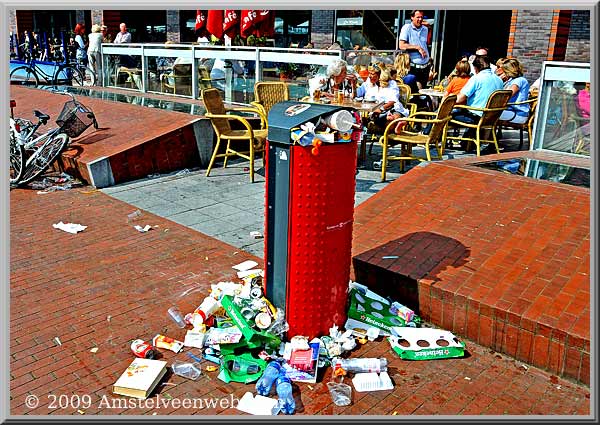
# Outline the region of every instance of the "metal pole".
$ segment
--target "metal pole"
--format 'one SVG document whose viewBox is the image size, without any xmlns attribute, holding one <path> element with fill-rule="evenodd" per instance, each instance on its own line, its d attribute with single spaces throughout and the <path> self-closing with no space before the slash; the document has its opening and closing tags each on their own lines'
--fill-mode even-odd
<svg viewBox="0 0 600 425">
<path fill-rule="evenodd" d="M 440 53 L 439 55 L 440 59 L 438 62 L 438 77 L 440 82 L 443 77 L 442 74 L 442 63 L 443 57 L 445 29 L 447 11 L 444 11 L 443 14 L 442 29 L 441 33 L 440 48 Z"/>
<path fill-rule="evenodd" d="M 197 99 L 199 94 L 198 91 L 198 64 L 197 59 L 195 56 L 195 45 L 192 45 L 192 79 L 192 83 L 191 94 L 193 99 Z"/>
</svg>

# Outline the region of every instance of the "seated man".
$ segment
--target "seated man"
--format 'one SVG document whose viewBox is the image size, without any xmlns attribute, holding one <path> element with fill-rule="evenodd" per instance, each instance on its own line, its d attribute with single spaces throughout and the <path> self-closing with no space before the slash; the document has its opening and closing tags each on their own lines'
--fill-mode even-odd
<svg viewBox="0 0 600 425">
<path fill-rule="evenodd" d="M 489 58 L 486 56 L 477 56 L 472 63 L 475 70 L 475 75 L 468 80 L 457 96 L 456 104 L 465 104 L 469 106 L 480 108 L 485 108 L 490 96 L 494 91 L 503 89 L 503 83 L 501 79 L 491 71 Z M 452 114 L 454 120 L 472 124 L 478 122 L 482 114 L 482 111 L 470 111 L 459 108 L 454 110 Z M 464 136 L 470 137 L 474 130 L 469 128 Z"/>
</svg>

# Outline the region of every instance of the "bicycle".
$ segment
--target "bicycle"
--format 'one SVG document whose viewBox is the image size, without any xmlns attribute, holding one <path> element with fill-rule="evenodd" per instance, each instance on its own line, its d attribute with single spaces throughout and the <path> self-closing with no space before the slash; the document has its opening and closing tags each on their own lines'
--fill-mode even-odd
<svg viewBox="0 0 600 425">
<path fill-rule="evenodd" d="M 71 138 L 80 136 L 91 124 L 97 130 L 98 124 L 93 112 L 75 99 L 75 96 L 67 92 L 58 92 L 58 93 L 70 96 L 72 100 L 66 101 L 56 121 L 59 127 L 52 129 L 41 135 L 37 135 L 37 131 L 42 125 L 46 125 L 51 116 L 34 109 L 34 114 L 39 121 L 35 124 L 27 120 L 20 120 L 19 125 L 19 132 L 10 140 L 11 146 L 11 152 L 16 152 L 13 165 L 13 159 L 11 155 L 11 169 L 15 170 L 14 176 L 11 170 L 11 183 L 18 185 L 28 183 L 46 170 L 67 146 Z M 18 152 L 22 154 L 21 164 L 23 164 L 20 175 L 16 172 L 19 166 Z M 18 118 L 13 121 L 17 123 Z"/>
<path fill-rule="evenodd" d="M 16 184 L 21 178 L 25 165 L 25 153 L 23 145 L 19 140 L 22 123 L 19 118 L 15 119 L 13 110 L 16 105 L 16 100 L 10 100 L 11 116 L 10 118 L 9 147 L 10 172 L 9 177 L 10 184 Z"/>
<path fill-rule="evenodd" d="M 38 87 L 40 83 L 40 76 L 47 83 L 56 86 L 63 84 L 82 87 L 96 85 L 97 79 L 96 73 L 89 67 L 84 64 L 80 61 L 72 61 L 64 62 L 54 61 L 52 75 L 44 69 L 41 65 L 52 66 L 47 62 L 40 61 L 32 57 L 28 51 L 25 60 L 25 64 L 17 67 L 10 72 L 10 83 L 20 85 Z"/>
</svg>

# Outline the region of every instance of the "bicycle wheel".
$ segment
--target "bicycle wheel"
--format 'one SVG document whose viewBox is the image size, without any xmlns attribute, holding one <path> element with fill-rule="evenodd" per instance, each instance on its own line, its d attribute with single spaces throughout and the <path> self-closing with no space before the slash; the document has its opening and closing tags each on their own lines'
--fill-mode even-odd
<svg viewBox="0 0 600 425">
<path fill-rule="evenodd" d="M 46 170 L 60 154 L 67 144 L 69 139 L 67 135 L 63 133 L 59 133 L 47 137 L 39 142 L 36 148 L 27 160 L 19 184 L 28 183 Z"/>
<path fill-rule="evenodd" d="M 59 67 L 54 76 L 53 81 L 54 86 L 62 85 L 77 86 L 84 86 L 85 78 L 81 71 L 76 67 L 71 65 L 67 65 Z"/>
<path fill-rule="evenodd" d="M 10 76 L 10 83 L 12 84 L 28 86 L 37 87 L 39 84 L 39 79 L 37 75 L 31 67 L 25 66 L 20 66 L 11 71 Z"/>
<path fill-rule="evenodd" d="M 97 83 L 97 77 L 95 72 L 88 66 L 84 67 L 86 68 L 81 68 L 82 73 L 84 78 L 83 81 L 83 85 L 86 86 L 95 86 Z"/>
<path fill-rule="evenodd" d="M 17 136 L 14 129 L 10 128 L 10 140 L 9 144 L 10 148 L 10 169 L 9 180 L 10 184 L 18 184 L 22 176 L 25 166 L 25 154 L 24 149 L 22 144 L 18 143 Z"/>
</svg>

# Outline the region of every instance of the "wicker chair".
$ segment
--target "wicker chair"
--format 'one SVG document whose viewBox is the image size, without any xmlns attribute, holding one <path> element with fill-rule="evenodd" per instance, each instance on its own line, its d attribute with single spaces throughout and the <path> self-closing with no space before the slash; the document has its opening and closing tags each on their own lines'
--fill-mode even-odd
<svg viewBox="0 0 600 425">
<path fill-rule="evenodd" d="M 456 105 L 457 108 L 464 109 L 470 111 L 481 111 L 482 114 L 478 122 L 472 124 L 452 119 L 448 125 L 455 128 L 464 127 L 475 130 L 475 137 L 448 135 L 447 139 L 453 140 L 466 141 L 468 151 L 470 142 L 476 145 L 477 156 L 481 156 L 481 143 L 493 143 L 497 153 L 500 153 L 496 136 L 496 129 L 500 115 L 506 109 L 508 101 L 512 95 L 511 90 L 496 90 L 490 96 L 485 108 L 477 108 L 464 105 Z M 485 139 L 482 133 L 487 130 L 491 133 L 491 139 Z"/>
<path fill-rule="evenodd" d="M 165 91 L 167 89 L 171 90 L 175 94 L 184 94 L 191 95 L 192 69 L 192 64 L 178 64 L 173 66 L 171 72 L 167 74 L 161 74 L 160 78 L 161 84 L 161 91 Z"/>
<path fill-rule="evenodd" d="M 261 111 L 261 116 L 262 120 L 261 124 L 261 128 L 268 128 L 268 124 L 267 120 L 268 114 L 272 106 L 276 103 L 289 100 L 289 90 L 288 85 L 284 82 L 257 82 L 254 86 L 254 101 L 250 103 Z"/>
<path fill-rule="evenodd" d="M 381 182 L 385 181 L 387 165 L 387 161 L 400 160 L 401 173 L 404 171 L 404 162 L 408 160 L 431 161 L 430 144 L 436 147 L 438 159 L 442 159 L 443 151 L 445 144 L 447 126 L 452 117 L 451 113 L 456 101 L 456 95 L 449 95 L 442 100 L 437 112 L 426 112 L 428 111 L 415 112 L 408 117 L 404 117 L 393 120 L 387 125 L 383 135 L 380 137 L 379 142 L 383 147 L 383 151 L 381 164 Z M 424 125 L 431 124 L 431 129 L 427 135 L 415 132 L 403 130 L 398 134 L 395 133 L 395 129 L 399 121 L 404 121 L 408 124 L 419 124 Z M 412 148 L 417 145 L 423 145 L 426 153 L 426 159 L 413 155 Z M 388 155 L 388 147 L 396 145 L 401 145 L 401 151 L 400 155 Z"/>
<path fill-rule="evenodd" d="M 211 88 L 202 90 L 202 98 L 207 111 L 208 112 L 204 115 L 210 119 L 217 137 L 217 141 L 206 173 L 208 177 L 214 164 L 216 158 L 224 158 L 223 168 L 227 166 L 227 159 L 231 156 L 238 156 L 243 158 L 249 160 L 250 181 L 254 183 L 254 162 L 255 154 L 262 152 L 263 166 L 265 158 L 265 148 L 267 133 L 267 129 L 253 130 L 249 122 L 244 117 L 228 114 L 228 112 L 251 112 L 260 115 L 259 111 L 253 108 L 242 107 L 229 109 L 225 108 L 224 104 L 219 91 L 215 88 Z M 236 121 L 242 124 L 245 129 L 239 130 L 235 130 L 231 128 L 231 121 Z M 219 153 L 220 147 L 222 141 L 226 141 L 227 143 L 224 153 Z M 245 148 L 241 149 L 239 147 L 243 143 Z M 231 146 L 233 142 L 235 149 Z"/>
<path fill-rule="evenodd" d="M 409 111 L 409 115 L 413 115 L 417 110 L 417 105 L 410 102 L 411 96 L 411 88 L 406 84 L 401 83 L 397 83 L 399 91 L 399 100 Z M 374 134 L 372 134 L 369 149 L 369 155 L 371 155 L 373 146 L 377 138 Z M 372 127 L 371 130 L 377 133 L 378 129 Z M 379 130 L 380 135 L 384 130 Z"/>
<path fill-rule="evenodd" d="M 528 118 L 524 123 L 514 123 L 509 121 L 505 121 L 499 120 L 497 125 L 500 132 L 504 128 L 510 128 L 520 130 L 520 139 L 519 150 L 523 149 L 524 138 L 523 136 L 524 130 L 527 130 L 529 143 L 531 146 L 533 130 L 533 125 L 538 99 L 539 98 L 535 97 L 522 102 L 508 103 L 507 106 L 523 104 L 529 104 L 530 108 Z"/>
</svg>

